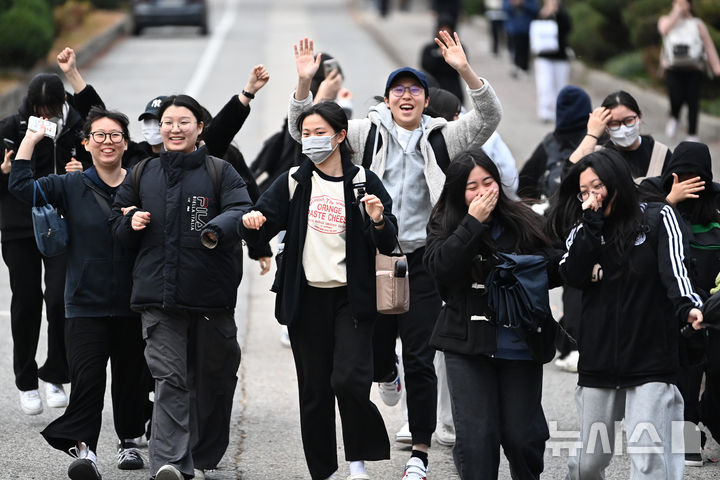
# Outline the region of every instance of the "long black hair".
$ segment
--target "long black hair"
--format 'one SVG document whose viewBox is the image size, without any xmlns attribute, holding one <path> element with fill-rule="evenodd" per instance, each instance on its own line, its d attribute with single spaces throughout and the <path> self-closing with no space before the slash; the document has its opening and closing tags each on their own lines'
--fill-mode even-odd
<svg viewBox="0 0 720 480">
<path fill-rule="evenodd" d="M 628 164 L 618 152 L 612 149 L 602 149 L 587 155 L 579 160 L 567 173 L 557 191 L 557 199 L 549 214 L 548 226 L 553 236 L 564 239 L 578 222 L 582 213 L 582 203 L 578 199 L 580 173 L 591 167 L 605 186 L 607 193 L 603 208 L 607 208 L 612 201 L 610 215 L 604 219 L 603 234 L 606 246 L 614 249 L 619 260 L 625 259 L 633 245 L 636 236 L 643 230 L 639 196 Z"/>
<path fill-rule="evenodd" d="M 309 106 L 302 111 L 297 120 L 296 125 L 298 131 L 302 132 L 302 126 L 304 121 L 308 116 L 316 114 L 323 118 L 332 128 L 335 133 L 341 130 L 348 131 L 348 120 L 345 111 L 333 101 L 323 101 Z M 341 142 L 339 147 L 341 154 L 348 155 L 352 155 L 354 152 L 349 144 L 346 136 L 343 142 Z"/>
<path fill-rule="evenodd" d="M 460 153 L 454 157 L 447 169 L 445 182 L 439 198 L 431 213 L 427 229 L 428 233 L 445 239 L 452 234 L 468 212 L 468 207 L 465 202 L 465 194 L 467 182 L 470 173 L 477 165 L 488 171 L 499 187 L 498 201 L 493 212 L 493 218 L 512 232 L 515 239 L 514 250 L 519 253 L 533 253 L 550 246 L 550 241 L 544 232 L 541 217 L 523 203 L 510 200 L 503 192 L 499 170 L 493 161 L 478 147 Z"/>
<path fill-rule="evenodd" d="M 63 83 L 59 76 L 55 74 L 40 73 L 34 76 L 28 86 L 27 95 L 24 102 L 24 107 L 28 115 L 54 117 L 58 117 L 62 116 L 62 109 L 66 99 L 66 95 Z"/>
</svg>

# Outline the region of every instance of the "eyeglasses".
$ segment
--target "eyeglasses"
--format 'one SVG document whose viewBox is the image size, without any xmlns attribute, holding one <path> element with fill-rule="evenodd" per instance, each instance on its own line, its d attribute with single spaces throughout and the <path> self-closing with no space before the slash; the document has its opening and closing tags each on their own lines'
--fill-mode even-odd
<svg viewBox="0 0 720 480">
<path fill-rule="evenodd" d="M 125 137 L 124 133 L 115 131 L 113 132 L 108 132 L 96 131 L 94 132 L 90 132 L 90 135 L 95 142 L 100 143 L 104 143 L 107 137 L 109 137 L 112 143 L 118 143 L 122 142 L 123 138 Z"/>
<path fill-rule="evenodd" d="M 189 120 L 182 120 L 177 122 L 165 120 L 159 122 L 161 129 L 170 130 L 176 125 L 179 129 L 183 131 L 187 131 L 191 129 L 193 124 L 196 124 L 197 122 Z"/>
<path fill-rule="evenodd" d="M 632 127 L 637 123 L 638 117 L 637 115 L 633 115 L 627 117 L 620 121 L 612 121 L 608 122 L 607 127 L 609 130 L 614 131 L 620 128 L 621 124 L 627 127 Z"/>
<path fill-rule="evenodd" d="M 419 97 L 424 90 L 421 86 L 413 85 L 407 87 L 400 85 L 397 86 L 393 87 L 389 90 L 395 97 L 402 97 L 407 89 L 413 97 Z"/>
<path fill-rule="evenodd" d="M 590 187 L 588 190 L 579 192 L 576 196 L 579 201 L 582 202 L 586 201 L 589 197 L 591 193 L 600 193 L 605 191 L 605 185 L 602 183 L 598 183 Z"/>
</svg>

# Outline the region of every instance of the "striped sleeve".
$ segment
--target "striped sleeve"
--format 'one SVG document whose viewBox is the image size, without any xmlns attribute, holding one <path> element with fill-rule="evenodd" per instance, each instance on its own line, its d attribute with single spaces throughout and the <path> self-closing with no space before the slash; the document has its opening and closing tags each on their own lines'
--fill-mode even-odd
<svg viewBox="0 0 720 480">
<path fill-rule="evenodd" d="M 686 261 L 686 253 L 688 249 L 688 243 L 683 226 L 679 223 L 676 213 L 672 207 L 665 205 L 660 212 L 665 235 L 660 234 L 658 245 L 658 253 L 659 271 L 662 277 L 670 298 L 675 303 L 678 314 L 684 317 L 689 309 L 693 307 L 701 308 L 702 300 L 694 289 L 687 270 Z"/>
</svg>

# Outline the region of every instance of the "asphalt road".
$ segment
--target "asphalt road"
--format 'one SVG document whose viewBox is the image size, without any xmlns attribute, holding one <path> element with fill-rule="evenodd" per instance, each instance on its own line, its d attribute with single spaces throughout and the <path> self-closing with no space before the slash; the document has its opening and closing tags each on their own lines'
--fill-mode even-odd
<svg viewBox="0 0 720 480">
<path fill-rule="evenodd" d="M 211 36 L 201 37 L 194 28 L 148 28 L 141 37 L 122 37 L 82 71 L 87 81 L 96 87 L 108 106 L 126 113 L 131 119 L 131 136 L 141 140 L 138 118 L 148 100 L 160 94 L 190 92 L 213 113 L 242 89 L 253 65 L 263 62 L 271 74 L 270 82 L 251 104 L 253 111 L 236 140 L 248 161 L 254 158 L 264 139 L 279 129 L 285 116 L 287 100 L 296 81 L 292 44 L 307 35 L 315 40 L 316 48 L 338 57 L 354 96 L 355 118 L 365 115 L 374 95 L 381 94 L 388 72 L 402 65 L 418 65 L 421 46 L 431 40 L 435 20 L 421 7 L 425 2 L 416 0 L 408 13 L 393 12 L 388 19 L 379 19 L 368 0 L 325 0 L 211 0 Z M 273 317 L 274 296 L 268 291 L 271 279 L 257 275 L 257 264 L 247 260 L 245 278 L 239 291 L 237 317 L 243 354 L 234 411 L 231 444 L 218 470 L 208 473 L 208 479 L 308 479 L 300 440 L 296 382 L 291 352 L 279 344 L 280 329 Z M 0 479 L 63 479 L 70 457 L 47 446 L 38 432 L 61 412 L 47 408 L 41 415 L 30 417 L 21 413 L 12 375 L 12 347 L 8 314 L 10 298 L 7 273 L 2 264 L 0 274 L 0 461 Z M 474 69 L 493 84 L 505 108 L 499 131 L 521 165 L 550 128 L 534 119 L 534 84 L 531 80 L 515 81 L 508 76 L 508 59 L 489 56 L 487 35 L 481 23 L 462 24 L 458 32 L 470 52 Z M 554 436 L 547 446 L 545 479 L 565 478 L 568 442 L 572 441 L 578 424 L 573 398 L 576 377 L 549 364 L 545 368 L 543 405 Z M 106 480 L 148 478 L 148 470 L 124 473 L 115 467 L 115 439 L 108 395 L 98 453 L 100 470 Z M 367 466 L 373 479 L 400 479 L 409 448 L 393 442 L 392 459 Z M 430 479 L 456 479 L 450 448 L 437 445 L 430 450 Z M 403 422 L 401 407 L 385 407 L 373 388 L 372 396 L 383 413 L 391 440 Z M 625 453 L 616 456 L 606 476 L 610 479 L 629 478 L 629 460 Z M 710 464 L 702 468 L 687 469 L 684 479 L 718 479 L 719 466 Z M 664 116 L 646 114 L 646 131 L 661 132 Z M 348 474 L 340 441 L 338 452 L 340 464 L 338 479 Z M 606 93 L 602 88 L 589 91 L 596 104 Z M 499 479 L 511 478 L 503 457 Z M 557 290 L 551 295 L 557 315 L 561 313 Z M 719 445 L 711 443 L 710 457 L 720 457 Z M 37 356 L 41 362 L 45 351 L 44 335 Z"/>
</svg>

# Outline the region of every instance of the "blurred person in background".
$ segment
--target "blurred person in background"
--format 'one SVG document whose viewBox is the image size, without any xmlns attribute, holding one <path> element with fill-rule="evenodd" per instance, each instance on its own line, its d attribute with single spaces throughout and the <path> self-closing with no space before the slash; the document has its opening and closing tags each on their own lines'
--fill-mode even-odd
<svg viewBox="0 0 720 480">
<path fill-rule="evenodd" d="M 707 70 L 716 76 L 720 76 L 720 60 L 713 41 L 706 26 L 701 19 L 694 16 L 691 0 L 673 0 L 670 13 L 659 18 L 657 28 L 663 39 L 663 51 L 661 57 L 661 67 L 664 71 L 670 106 L 670 117 L 666 125 L 665 133 L 670 138 L 675 137 L 682 107 L 687 104 L 688 112 L 687 141 L 699 141 L 697 129 L 703 78 Z"/>
<path fill-rule="evenodd" d="M 507 17 L 503 9 L 503 0 L 485 0 L 485 15 L 490 25 L 491 51 L 495 57 L 499 57 L 501 44 L 505 35 L 504 24 Z"/>
<path fill-rule="evenodd" d="M 503 9 L 506 15 L 505 28 L 508 38 L 509 46 L 512 56 L 513 65 L 511 69 L 511 76 L 514 78 L 528 78 L 529 74 L 529 60 L 530 54 L 529 35 L 530 23 L 537 15 L 539 8 L 536 0 L 504 0 Z"/>
<path fill-rule="evenodd" d="M 570 69 L 567 52 L 567 37 L 572 28 L 572 21 L 561 0 L 544 0 L 543 5 L 537 16 L 537 20 L 548 20 L 557 23 L 557 49 L 536 52 L 534 63 L 537 98 L 537 114 L 539 119 L 546 124 L 555 121 L 555 105 L 559 92 L 568 84 Z"/>
</svg>

